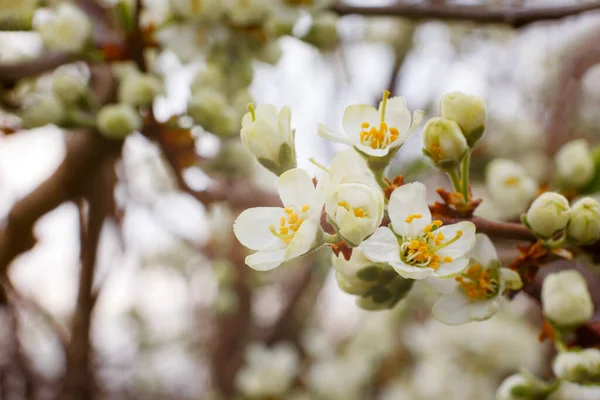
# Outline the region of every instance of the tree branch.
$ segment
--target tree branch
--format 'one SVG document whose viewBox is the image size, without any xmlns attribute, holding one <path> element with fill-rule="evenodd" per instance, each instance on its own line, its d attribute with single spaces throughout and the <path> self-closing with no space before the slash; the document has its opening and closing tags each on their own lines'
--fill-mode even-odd
<svg viewBox="0 0 600 400">
<path fill-rule="evenodd" d="M 559 7 L 531 7 L 518 9 L 481 6 L 455 5 L 444 5 L 429 3 L 405 3 L 401 2 L 386 6 L 353 6 L 338 1 L 331 9 L 340 15 L 347 15 L 356 14 L 368 16 L 397 16 L 412 19 L 436 19 L 445 20 L 468 21 L 483 23 L 504 23 L 519 28 L 538 21 L 559 19 L 589 11 L 600 9 L 600 4 L 596 3 L 581 4 Z"/>
<path fill-rule="evenodd" d="M 34 59 L 30 59 L 13 63 L 0 63 L 0 84 L 7 86 L 13 85 L 21 79 L 32 77 L 51 71 L 62 65 L 71 63 L 83 59 L 81 55 L 66 53 L 44 53 L 39 57 Z"/>
<path fill-rule="evenodd" d="M 440 218 L 444 224 L 452 224 L 464 221 L 470 221 L 474 223 L 477 229 L 477 232 L 484 233 L 491 237 L 496 238 L 509 239 L 535 242 L 537 239 L 525 226 L 519 223 L 493 221 L 474 216 L 473 217 L 464 219 L 458 218 L 448 218 L 446 217 Z"/>
</svg>

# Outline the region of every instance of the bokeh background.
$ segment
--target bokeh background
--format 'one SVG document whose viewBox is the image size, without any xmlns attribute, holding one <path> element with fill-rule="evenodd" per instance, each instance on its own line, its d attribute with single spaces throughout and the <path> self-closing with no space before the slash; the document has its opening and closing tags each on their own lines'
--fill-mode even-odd
<svg viewBox="0 0 600 400">
<path fill-rule="evenodd" d="M 137 132 L 127 138 L 117 172 L 119 180 L 115 193 L 120 217 L 106 222 L 102 230 L 94 287 L 99 294 L 92 321 L 93 358 L 101 398 L 157 399 L 380 399 L 384 400 L 493 399 L 498 382 L 523 367 L 540 376 L 548 376 L 552 348 L 537 341 L 541 320 L 538 303 L 522 293 L 489 321 L 457 327 L 444 326 L 428 316 L 431 294 L 418 287 L 393 311 L 367 312 L 357 307 L 353 298 L 339 289 L 330 268 L 330 252 L 318 252 L 268 273 L 253 272 L 243 264 L 244 251 L 233 236 L 232 221 L 242 208 L 219 203 L 206 206 L 180 188 L 158 145 Z M 256 60 L 250 90 L 255 104 L 290 105 L 299 165 L 314 173 L 319 170 L 308 158 L 327 164 L 339 146 L 316 136 L 318 122 L 339 129 L 344 108 L 353 103 L 376 103 L 385 88 L 405 97 L 410 110 L 423 109 L 428 117 L 437 115 L 440 95 L 457 90 L 483 97 L 488 105 L 488 124 L 485 136 L 474 155 L 475 194 L 485 199 L 477 214 L 496 220 L 512 220 L 515 212 L 493 202 L 486 191 L 483 171 L 487 162 L 496 157 L 515 159 L 541 184 L 552 171 L 552 141 L 563 144 L 566 137 L 596 139 L 600 113 L 600 46 L 600 11 L 591 11 L 559 19 L 535 22 L 516 28 L 506 23 L 482 23 L 478 21 L 355 15 L 341 16 L 337 23 L 338 42 L 330 48 L 320 48 L 293 37 L 278 38 L 282 56 L 272 65 Z M 37 375 L 49 385 L 37 395 L 51 392 L 65 370 L 65 357 L 57 336 L 67 335 L 77 296 L 79 276 L 79 216 L 77 204 L 65 203 L 35 224 L 36 246 L 13 262 L 8 276 L 20 295 L 17 341 Z M 6 216 L 14 203 L 51 175 L 65 155 L 64 129 L 51 126 L 0 136 L 0 211 Z M 187 33 L 180 31 L 164 39 L 164 50 L 156 55 L 156 70 L 165 77 L 166 93 L 155 100 L 155 113 L 159 121 L 185 111 L 194 75 L 205 66 L 201 49 L 190 60 L 181 57 Z M 228 183 L 235 186 L 240 179 L 263 191 L 273 191 L 276 178 L 256 163 L 234 137 L 225 139 L 199 127 L 194 128 L 195 151 L 202 159 L 219 159 L 233 177 Z M 415 8 L 473 6 L 483 14 L 492 10 L 536 10 L 596 4 L 579 0 L 494 0 L 436 1 L 404 1 Z M 392 173 L 423 180 L 432 188 L 448 185 L 420 155 L 421 138 L 418 130 L 396 156 Z M 41 43 L 33 32 L 3 32 L 0 38 L 0 63 L 9 64 L 41 53 Z M 0 312 L 0 369 L 4 386 L 20 388 L 12 357 L 15 345 L 11 312 Z M 183 174 L 190 187 L 198 191 L 215 184 L 205 168 L 190 166 Z M 291 383 L 277 396 L 251 396 L 253 386 L 275 386 L 287 380 Z M 168 0 L 145 0 L 149 18 L 168 9 Z M 394 1 L 346 1 L 346 5 L 393 7 Z M 512 244 L 498 243 L 503 258 L 515 257 Z M 297 23 L 311 25 L 310 17 Z"/>
</svg>

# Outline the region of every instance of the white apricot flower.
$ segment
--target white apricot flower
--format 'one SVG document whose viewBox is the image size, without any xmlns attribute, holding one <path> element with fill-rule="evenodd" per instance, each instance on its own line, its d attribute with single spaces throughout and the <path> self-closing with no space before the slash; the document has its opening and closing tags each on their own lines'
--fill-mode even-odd
<svg viewBox="0 0 600 400">
<path fill-rule="evenodd" d="M 390 92 L 385 90 L 378 110 L 367 104 L 350 105 L 346 108 L 342 122 L 345 134 L 334 131 L 322 124 L 318 125 L 318 133 L 323 138 L 353 146 L 360 152 L 373 157 L 384 157 L 395 152 L 404 142 L 417 125 L 421 122 L 423 115 L 422 111 L 416 111 L 411 126 L 411 115 L 406 105 L 404 97 L 393 97 L 388 99 Z"/>
<path fill-rule="evenodd" d="M 343 240 L 353 247 L 357 246 L 366 238 L 372 234 L 381 223 L 384 213 L 384 198 L 383 193 L 369 169 L 364 159 L 352 148 L 335 154 L 328 176 L 320 180 L 328 186 L 325 208 L 329 220 Z"/>
<path fill-rule="evenodd" d="M 234 224 L 234 233 L 239 241 L 245 246 L 257 252 L 245 258 L 247 265 L 256 270 L 265 271 L 275 268 L 284 262 L 303 255 L 321 245 L 323 241 L 323 233 L 320 223 L 321 212 L 324 204 L 324 192 L 320 186 L 315 187 L 309 174 L 303 169 L 296 168 L 285 172 L 278 178 L 278 188 L 280 197 L 285 208 L 277 207 L 260 207 L 247 209 L 239 215 Z"/>
<path fill-rule="evenodd" d="M 475 224 L 465 221 L 452 225 L 442 226 L 442 221 L 432 221 L 431 214 L 425 199 L 426 186 L 419 182 L 399 186 L 392 194 L 388 206 L 388 212 L 391 223 L 390 227 L 379 227 L 374 234 L 361 245 L 366 257 L 372 261 L 388 263 L 404 278 L 413 279 L 423 279 L 431 276 L 440 277 L 450 277 L 458 274 L 466 267 L 469 261 L 467 254 L 475 244 Z"/>
<path fill-rule="evenodd" d="M 475 245 L 468 255 L 470 259 L 469 265 L 463 273 L 453 279 L 436 279 L 437 288 L 444 294 L 434 305 L 432 311 L 434 317 L 440 321 L 450 325 L 458 325 L 474 320 L 485 320 L 493 316 L 499 310 L 501 297 L 506 289 L 517 289 L 523 285 L 521 279 L 517 272 L 501 267 L 497 253 L 489 237 L 483 234 L 477 234 Z"/>
<path fill-rule="evenodd" d="M 495 203 L 502 205 L 503 209 L 506 213 L 508 219 L 508 214 L 516 216 L 525 211 L 531 202 L 536 198 L 538 191 L 538 184 L 533 178 L 529 176 L 523 167 L 512 160 L 497 158 L 490 162 L 486 169 L 486 185 L 489 193 Z"/>
<path fill-rule="evenodd" d="M 291 112 L 289 107 L 285 106 L 278 112 L 275 106 L 267 104 L 262 104 L 255 108 L 249 104 L 249 112 L 245 114 L 242 120 L 241 139 L 244 144 L 263 166 L 278 175 L 292 168 L 296 168 L 296 161 L 294 149 L 294 133 L 291 127 Z"/>
</svg>

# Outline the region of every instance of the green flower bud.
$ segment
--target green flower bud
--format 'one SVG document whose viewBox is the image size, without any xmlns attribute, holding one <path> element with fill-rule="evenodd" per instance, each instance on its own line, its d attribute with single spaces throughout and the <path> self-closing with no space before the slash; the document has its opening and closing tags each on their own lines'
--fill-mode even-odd
<svg viewBox="0 0 600 400">
<path fill-rule="evenodd" d="M 461 92 L 454 92 L 442 96 L 440 107 L 441 111 L 441 117 L 455 121 L 460 127 L 466 139 L 468 145 L 472 148 L 482 136 L 484 132 L 486 124 L 486 107 L 482 98 L 475 96 L 465 94 Z"/>
<path fill-rule="evenodd" d="M 210 88 L 220 89 L 224 87 L 227 79 L 227 77 L 222 67 L 217 64 L 213 63 L 207 63 L 204 68 L 198 71 L 195 76 L 192 82 L 191 87 L 191 91 L 194 92 L 202 89 L 206 87 L 212 87 Z"/>
<path fill-rule="evenodd" d="M 314 17 L 313 23 L 308 32 L 305 36 L 301 37 L 302 40 L 313 45 L 322 50 L 332 50 L 336 48 L 339 42 L 339 35 L 337 29 L 337 25 L 339 18 L 335 13 L 329 12 L 322 12 Z"/>
<path fill-rule="evenodd" d="M 148 74 L 137 73 L 135 74 L 131 74 L 119 84 L 118 97 L 120 102 L 134 106 L 148 106 L 152 104 L 155 96 L 161 92 L 162 88 L 161 82 L 155 77 Z"/>
<path fill-rule="evenodd" d="M 600 204 L 594 198 L 586 197 L 579 200 L 573 205 L 569 222 L 567 228 L 567 234 L 569 238 L 583 244 L 594 242 L 600 238 Z"/>
<path fill-rule="evenodd" d="M 252 95 L 248 89 L 244 88 L 234 93 L 232 100 L 232 105 L 237 111 L 242 113 L 246 113 L 247 111 L 248 104 L 252 103 L 253 101 Z"/>
<path fill-rule="evenodd" d="M 67 104 L 72 104 L 76 102 L 88 91 L 88 87 L 85 81 L 80 77 L 71 74 L 61 73 L 53 75 L 52 84 L 52 90 L 55 96 L 63 102 Z"/>
<path fill-rule="evenodd" d="M 281 47 L 278 42 L 272 41 L 267 44 L 263 46 L 260 50 L 257 55 L 257 59 L 267 64 L 276 65 L 279 61 L 282 55 L 282 51 Z"/>
<path fill-rule="evenodd" d="M 264 25 L 264 29 L 269 36 L 279 37 L 282 36 L 291 36 L 295 25 L 300 15 L 300 10 L 288 8 L 279 8 L 270 14 Z"/>
<path fill-rule="evenodd" d="M 546 399 L 547 395 L 555 389 L 555 385 L 551 385 L 524 371 L 520 373 L 514 374 L 508 377 L 501 383 L 496 392 L 496 400 L 525 400 Z"/>
<path fill-rule="evenodd" d="M 584 384 L 589 383 L 600 383 L 600 350 L 593 348 L 589 348 L 578 351 L 571 351 L 559 353 L 554 360 L 552 368 L 555 375 L 560 379 L 572 382 Z"/>
<path fill-rule="evenodd" d="M 594 308 L 587 284 L 583 276 L 577 270 L 568 270 L 550 274 L 543 280 L 541 296 L 544 314 L 552 322 L 561 327 L 574 327 L 582 324 L 588 321 L 593 315 Z"/>
<path fill-rule="evenodd" d="M 539 196 L 532 204 L 526 214 L 526 223 L 533 233 L 542 238 L 549 238 L 566 227 L 569 220 L 570 212 L 569 202 L 563 195 L 552 192 L 546 192 Z"/>
<path fill-rule="evenodd" d="M 435 164 L 440 169 L 444 171 L 449 171 L 456 168 L 469 150 L 466 140 L 457 123 L 451 120 L 442 118 L 433 118 L 425 125 L 423 134 L 424 142 L 424 152 Z"/>
<path fill-rule="evenodd" d="M 65 114 L 65 110 L 63 105 L 59 99 L 53 94 L 46 94 L 36 93 L 24 100 L 23 110 L 20 115 L 23 122 L 23 128 L 34 128 L 44 126 L 50 124 L 59 124 L 64 120 Z"/>
<path fill-rule="evenodd" d="M 130 105 L 121 103 L 117 104 L 112 104 L 104 106 L 98 113 L 97 120 L 97 125 L 99 130 L 102 135 L 109 139 L 122 139 L 132 132 L 141 129 L 143 122 L 141 117 L 136 109 Z"/>
<path fill-rule="evenodd" d="M 557 178 L 561 186 L 573 188 L 581 188 L 591 181 L 595 172 L 595 168 L 594 163 L 588 143 L 582 139 L 567 142 L 559 151 L 555 156 Z"/>
<path fill-rule="evenodd" d="M 198 124 L 205 128 L 206 130 L 211 131 L 214 126 L 214 121 L 221 116 L 223 110 L 228 107 L 227 99 L 223 93 L 213 88 L 207 87 L 195 92 L 188 101 L 188 113 L 194 120 Z"/>
</svg>

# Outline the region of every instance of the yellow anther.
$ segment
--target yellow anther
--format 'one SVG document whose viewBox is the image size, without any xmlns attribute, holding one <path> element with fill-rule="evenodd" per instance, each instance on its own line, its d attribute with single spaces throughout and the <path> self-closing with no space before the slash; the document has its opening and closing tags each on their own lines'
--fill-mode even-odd
<svg viewBox="0 0 600 400">
<path fill-rule="evenodd" d="M 286 220 L 284 217 L 281 217 L 280 220 L 280 226 L 283 226 L 281 227 L 285 226 Z"/>
<path fill-rule="evenodd" d="M 408 216 L 407 216 L 405 220 L 406 223 L 411 223 L 414 219 L 418 219 L 422 218 L 422 215 L 420 214 L 412 214 Z"/>
<path fill-rule="evenodd" d="M 362 130 L 363 129 L 365 129 L 369 128 L 370 124 L 367 122 L 363 122 L 361 125 Z"/>
<path fill-rule="evenodd" d="M 468 297 L 473 300 L 484 299 L 497 292 L 498 286 L 498 282 L 492 275 L 491 270 L 482 268 L 479 264 L 471 265 L 461 276 L 454 278 L 461 286 Z"/>
<path fill-rule="evenodd" d="M 451 262 L 453 261 L 452 257 L 448 256 L 445 256 L 443 260 L 443 262 Z"/>
<path fill-rule="evenodd" d="M 520 180 L 518 177 L 510 177 L 506 179 L 505 179 L 504 183 L 507 185 L 512 186 L 517 184 Z"/>
<path fill-rule="evenodd" d="M 459 238 L 463 235 L 463 231 L 459 230 L 456 232 L 456 237 Z"/>
<path fill-rule="evenodd" d="M 431 225 L 427 225 L 423 230 L 423 232 L 429 235 L 431 230 L 432 230 L 432 225 L 430 224 Z"/>
<path fill-rule="evenodd" d="M 311 208 L 307 205 L 304 205 L 301 209 L 302 212 L 306 212 Z"/>
<path fill-rule="evenodd" d="M 338 202 L 338 206 L 342 207 L 348 210 L 352 207 L 345 201 L 340 201 L 342 202 Z"/>
<path fill-rule="evenodd" d="M 432 233 L 428 233 L 426 234 L 427 236 L 430 240 L 434 240 L 434 235 Z"/>
<path fill-rule="evenodd" d="M 366 211 L 361 208 L 355 208 L 354 210 L 354 214 L 356 217 L 363 218 L 367 216 L 367 215 Z"/>
<path fill-rule="evenodd" d="M 432 224 L 438 227 L 438 228 L 442 226 L 443 224 L 444 223 L 440 220 L 434 220 Z"/>
<path fill-rule="evenodd" d="M 293 208 L 289 207 L 285 207 L 287 208 L 284 208 L 284 212 L 288 214 L 290 214 L 294 212 Z"/>
</svg>

